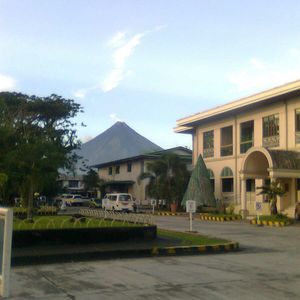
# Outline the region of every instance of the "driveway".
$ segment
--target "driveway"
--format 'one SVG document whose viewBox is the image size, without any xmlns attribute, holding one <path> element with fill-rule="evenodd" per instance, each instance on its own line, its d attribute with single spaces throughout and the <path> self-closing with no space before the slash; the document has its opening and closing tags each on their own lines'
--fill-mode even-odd
<svg viewBox="0 0 300 300">
<path fill-rule="evenodd" d="M 17 267 L 12 269 L 12 294 L 10 299 L 153 299 L 275 299 L 300 299 L 300 252 L 299 225 L 290 227 L 279 228 L 251 226 L 243 222 L 223 223 L 199 221 L 194 220 L 194 229 L 201 233 L 230 239 L 240 242 L 241 251 L 235 253 L 197 256 L 171 257 L 111 260 L 104 261 L 60 264 L 26 267 Z M 156 217 L 156 221 L 159 227 L 169 229 L 184 230 L 188 229 L 189 224 L 186 217 Z"/>
</svg>

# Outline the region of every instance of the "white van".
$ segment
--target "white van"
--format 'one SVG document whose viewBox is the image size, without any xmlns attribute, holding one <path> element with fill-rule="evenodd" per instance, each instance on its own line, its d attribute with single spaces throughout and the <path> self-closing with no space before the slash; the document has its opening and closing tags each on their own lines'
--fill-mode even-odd
<svg viewBox="0 0 300 300">
<path fill-rule="evenodd" d="M 125 193 L 113 193 L 111 194 L 106 194 L 104 198 L 102 200 L 102 208 L 108 210 L 133 212 L 134 210 L 134 202 L 131 194 Z"/>
</svg>

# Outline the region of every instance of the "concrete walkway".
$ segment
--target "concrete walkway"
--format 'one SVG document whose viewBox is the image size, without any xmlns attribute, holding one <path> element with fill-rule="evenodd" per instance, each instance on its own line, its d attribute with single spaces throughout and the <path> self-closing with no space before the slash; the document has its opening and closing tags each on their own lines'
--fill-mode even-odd
<svg viewBox="0 0 300 300">
<path fill-rule="evenodd" d="M 208 222 L 195 220 L 195 229 L 201 233 L 235 240 L 239 242 L 243 250 L 237 253 L 196 256 L 148 258 L 96 261 L 22 267 L 16 267 L 12 269 L 12 290 L 10 299 L 137 299 L 244 299 L 300 299 L 300 252 L 299 226 L 279 228 L 251 226 L 242 222 L 226 223 Z M 159 227 L 180 230 L 188 230 L 188 220 L 184 217 L 156 217 L 156 221 Z"/>
</svg>

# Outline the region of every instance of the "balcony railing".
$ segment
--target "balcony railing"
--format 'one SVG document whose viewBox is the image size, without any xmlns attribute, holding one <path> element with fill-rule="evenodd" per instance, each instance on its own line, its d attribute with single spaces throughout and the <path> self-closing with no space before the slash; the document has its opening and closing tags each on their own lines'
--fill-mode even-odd
<svg viewBox="0 0 300 300">
<path fill-rule="evenodd" d="M 203 158 L 215 157 L 214 156 L 214 148 L 205 148 L 207 149 L 203 149 Z"/>
<path fill-rule="evenodd" d="M 231 144 L 232 145 L 221 146 L 221 156 L 228 156 L 233 155 L 233 145 Z"/>
<path fill-rule="evenodd" d="M 263 140 L 263 146 L 267 148 L 276 147 L 280 146 L 279 145 L 279 135 L 277 135 L 275 136 L 264 137 Z"/>
<path fill-rule="evenodd" d="M 295 136 L 295 140 L 296 144 L 300 144 L 300 132 L 296 132 Z"/>
</svg>

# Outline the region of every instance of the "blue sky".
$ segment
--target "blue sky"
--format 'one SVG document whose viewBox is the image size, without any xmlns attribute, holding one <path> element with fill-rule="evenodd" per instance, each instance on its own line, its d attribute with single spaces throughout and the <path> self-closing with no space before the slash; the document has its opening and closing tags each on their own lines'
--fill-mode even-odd
<svg viewBox="0 0 300 300">
<path fill-rule="evenodd" d="M 176 120 L 194 113 L 300 78 L 300 1 L 254 0 L 250 1 L 216 0 L 196 1 L 155 0 L 151 1 L 133 0 L 115 1 L 68 0 L 34 1 L 0 0 L 0 91 L 12 90 L 44 96 L 55 93 L 75 100 L 83 105 L 85 112 L 77 118 L 79 122 L 83 121 L 87 126 L 79 129 L 79 136 L 84 141 L 99 134 L 119 120 L 124 121 L 135 130 L 164 148 L 176 146 L 191 146 L 191 136 L 172 133 Z"/>
</svg>

